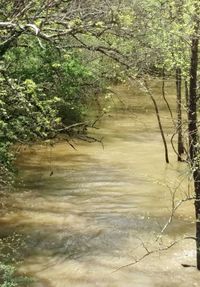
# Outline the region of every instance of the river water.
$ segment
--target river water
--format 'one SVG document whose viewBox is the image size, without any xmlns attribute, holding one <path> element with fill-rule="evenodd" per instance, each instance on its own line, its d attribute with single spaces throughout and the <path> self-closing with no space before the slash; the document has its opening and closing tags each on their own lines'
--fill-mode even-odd
<svg viewBox="0 0 200 287">
<path fill-rule="evenodd" d="M 187 166 L 176 162 L 176 157 L 170 148 L 170 164 L 166 165 L 164 161 L 163 147 L 151 101 L 135 87 L 119 86 L 114 88 L 113 107 L 111 112 L 101 120 L 100 129 L 93 131 L 97 137 L 103 137 L 104 148 L 98 143 L 91 143 L 80 141 L 75 141 L 76 150 L 72 149 L 64 139 L 53 146 L 43 145 L 35 145 L 31 147 L 23 147 L 17 161 L 19 172 L 19 178 L 15 191 L 10 197 L 10 202 L 1 218 L 1 229 L 8 233 L 14 231 L 23 235 L 26 245 L 23 251 L 24 262 L 18 268 L 20 272 L 33 276 L 35 280 L 34 287 L 108 287 L 199 286 L 200 274 L 194 267 L 185 268 L 180 264 L 188 264 L 195 265 L 195 244 L 193 240 L 179 240 L 186 236 L 193 236 L 194 230 L 193 203 L 189 202 L 181 206 L 170 225 L 165 231 L 160 241 L 156 240 L 160 231 L 169 218 L 172 204 L 171 195 L 176 189 L 176 200 L 184 199 L 191 191 L 187 178 Z M 154 92 L 158 97 L 158 102 L 168 142 L 173 130 L 171 120 L 163 102 L 160 98 L 160 87 L 154 86 Z M 174 100 L 171 87 L 167 96 L 174 110 Z M 179 241 L 174 246 L 164 251 L 157 251 L 170 245 L 175 241 Z M 158 250 L 140 261 L 141 257 L 148 252 Z M 116 270 L 121 267 L 135 262 L 137 259 L 141 262 Z M 172 83 L 168 82 L 169 88 Z"/>
</svg>

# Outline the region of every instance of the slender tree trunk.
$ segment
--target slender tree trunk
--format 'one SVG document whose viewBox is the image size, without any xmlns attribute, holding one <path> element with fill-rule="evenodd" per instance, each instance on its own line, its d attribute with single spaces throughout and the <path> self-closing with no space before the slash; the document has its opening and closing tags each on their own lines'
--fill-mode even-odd
<svg viewBox="0 0 200 287">
<path fill-rule="evenodd" d="M 187 80 L 185 80 L 185 95 L 186 107 L 188 108 L 189 97 L 189 93 L 188 84 Z"/>
<path fill-rule="evenodd" d="M 170 163 L 169 162 L 168 150 L 167 143 L 164 132 L 162 125 L 162 124 L 159 112 L 158 106 L 154 97 L 152 94 L 151 90 L 150 90 L 146 81 L 144 81 L 145 87 L 147 92 L 151 99 L 154 106 L 155 111 L 159 127 L 160 132 L 162 139 L 164 147 L 165 155 L 165 159 L 166 163 Z"/>
<path fill-rule="evenodd" d="M 164 133 L 161 121 L 159 112 L 157 104 L 153 96 L 151 94 L 150 96 L 152 101 L 155 109 L 157 119 L 161 135 L 164 147 L 165 153 L 165 159 L 166 163 L 169 163 L 168 149 L 167 144 Z"/>
<path fill-rule="evenodd" d="M 182 81 L 181 70 L 180 68 L 176 68 L 176 91 L 177 113 L 177 126 L 178 144 L 178 149 L 177 147 L 178 155 L 178 161 L 182 161 L 181 155 L 184 153 L 183 137 L 182 132 L 182 94 L 181 87 Z"/>
<path fill-rule="evenodd" d="M 172 111 L 170 106 L 166 97 L 165 86 L 165 70 L 163 66 L 162 73 L 162 96 L 165 102 L 167 107 L 170 114 L 171 119 L 173 124 L 175 125 L 175 121 L 174 120 Z"/>
<path fill-rule="evenodd" d="M 199 41 L 198 36 L 199 26 L 199 22 L 198 17 L 195 24 L 194 34 L 191 45 L 191 56 L 190 79 L 189 95 L 188 114 L 188 120 L 189 142 L 189 152 L 190 162 L 193 173 L 194 184 L 195 192 L 195 203 L 196 225 L 196 239 L 197 265 L 197 269 L 200 270 L 200 166 L 198 156 L 199 151 L 198 144 L 198 137 L 197 114 L 197 81 L 198 59 L 198 51 Z M 197 11 L 200 11 L 200 6 L 197 2 L 197 7 L 196 15 L 198 15 Z"/>
</svg>

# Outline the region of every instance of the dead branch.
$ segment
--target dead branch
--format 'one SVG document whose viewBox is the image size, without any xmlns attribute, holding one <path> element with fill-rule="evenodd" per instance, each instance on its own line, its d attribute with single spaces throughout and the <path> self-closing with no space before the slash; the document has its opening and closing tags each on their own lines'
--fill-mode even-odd
<svg viewBox="0 0 200 287">
<path fill-rule="evenodd" d="M 175 198 L 174 200 L 175 195 L 173 193 L 172 198 L 172 207 L 170 216 L 168 220 L 165 224 L 160 232 L 160 233 L 157 237 L 156 241 L 158 241 L 162 236 L 162 235 L 173 220 L 175 214 L 178 208 L 184 203 L 188 201 L 196 200 L 194 196 L 190 197 L 187 197 L 178 201 L 179 202 L 175 203 Z"/>
<path fill-rule="evenodd" d="M 119 271 L 123 269 L 128 267 L 133 266 L 142 261 L 147 257 L 154 254 L 165 251 L 169 250 L 171 248 L 182 241 L 182 240 L 189 239 L 196 240 L 196 238 L 188 236 L 181 239 L 174 241 L 168 245 L 161 248 L 156 249 L 152 250 L 150 250 L 146 247 L 144 243 L 142 244 L 144 248 L 146 251 L 146 253 L 137 259 L 133 262 L 129 263 L 125 265 L 121 266 L 113 271 L 112 273 L 118 272 Z"/>
</svg>

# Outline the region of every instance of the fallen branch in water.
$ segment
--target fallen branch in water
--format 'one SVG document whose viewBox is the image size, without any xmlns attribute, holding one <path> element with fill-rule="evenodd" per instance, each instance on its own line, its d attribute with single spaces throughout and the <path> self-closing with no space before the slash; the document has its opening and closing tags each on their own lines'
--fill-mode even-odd
<svg viewBox="0 0 200 287">
<path fill-rule="evenodd" d="M 172 222 L 176 212 L 179 207 L 184 203 L 190 201 L 195 200 L 195 197 L 190 195 L 191 194 L 187 194 L 185 198 L 181 199 L 176 202 L 175 200 L 175 196 L 177 191 L 179 187 L 179 185 L 175 190 L 171 191 L 173 190 L 167 185 L 170 191 L 172 200 L 171 213 L 168 220 L 162 228 L 159 235 L 157 237 L 156 241 L 158 241 L 167 228 L 171 223 Z"/>
<path fill-rule="evenodd" d="M 54 130 L 53 131 L 57 133 L 67 131 L 73 130 L 71 129 L 78 127 L 88 126 L 87 122 L 78 122 L 80 123 L 75 123 L 68 126 L 66 126 L 62 128 Z"/>
<path fill-rule="evenodd" d="M 191 239 L 196 241 L 196 238 L 191 236 L 188 236 L 181 239 L 174 241 L 170 244 L 167 246 L 162 247 L 164 248 L 153 249 L 155 250 L 149 250 L 146 246 L 142 240 L 142 245 L 143 247 L 146 251 L 146 253 L 142 256 L 137 259 L 134 260 L 136 261 L 121 266 L 112 272 L 113 273 L 117 272 L 118 271 L 128 267 L 133 266 L 142 261 L 147 257 L 153 254 L 155 254 L 164 251 L 168 250 L 174 246 L 179 243 L 183 240 L 187 239 Z M 183 263 L 182 265 L 184 265 Z"/>
<path fill-rule="evenodd" d="M 160 240 L 164 232 L 171 223 L 178 208 L 184 203 L 188 201 L 194 200 L 196 198 L 193 196 L 191 196 L 189 191 L 185 194 L 185 198 L 181 199 L 176 202 L 175 198 L 177 190 L 179 189 L 180 185 L 180 183 L 174 190 L 169 186 L 167 185 L 170 191 L 172 200 L 171 214 L 168 220 L 162 228 L 159 235 L 157 236 L 156 241 Z M 178 240 L 174 241 L 168 245 L 163 247 L 150 250 L 149 249 L 145 244 L 142 239 L 139 238 L 141 242 L 141 245 L 145 251 L 145 254 L 140 257 L 135 259 L 135 261 L 128 264 L 122 266 L 113 271 L 112 273 L 116 272 L 124 268 L 132 266 L 140 262 L 150 255 L 155 254 L 159 252 L 165 251 L 169 249 L 183 240 L 188 239 L 195 240 L 196 242 L 196 237 L 190 236 L 186 236 Z M 196 267 L 196 266 L 185 264 L 180 264 L 184 267 Z"/>
<path fill-rule="evenodd" d="M 101 144 L 103 149 L 104 149 L 103 138 L 103 137 L 99 139 L 96 138 L 91 136 L 85 135 L 78 135 L 77 138 L 87 142 L 92 143 L 97 142 Z"/>
<path fill-rule="evenodd" d="M 89 128 L 94 129 L 98 129 L 96 126 L 97 123 L 103 118 L 106 113 L 104 112 L 98 116 L 94 121 L 90 123 L 85 121 L 86 122 L 80 122 L 72 124 L 68 126 L 64 126 L 58 129 L 54 129 L 50 131 L 54 134 L 52 136 L 51 134 L 51 139 L 55 138 L 59 133 L 63 133 L 65 132 L 68 136 L 70 138 L 66 138 L 66 140 L 72 148 L 76 150 L 75 146 L 71 143 L 72 135 L 81 140 L 86 141 L 90 143 L 97 142 L 101 143 L 102 147 L 104 148 L 103 142 L 103 138 L 101 138 L 99 139 L 92 136 L 87 135 L 87 129 Z M 80 129 L 77 132 L 76 128 Z"/>
</svg>

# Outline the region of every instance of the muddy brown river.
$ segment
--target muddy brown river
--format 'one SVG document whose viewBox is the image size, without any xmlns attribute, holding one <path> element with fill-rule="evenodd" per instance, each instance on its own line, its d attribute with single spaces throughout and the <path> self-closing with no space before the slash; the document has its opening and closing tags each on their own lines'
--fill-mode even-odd
<svg viewBox="0 0 200 287">
<path fill-rule="evenodd" d="M 18 270 L 35 278 L 34 287 L 150 287 L 200 286 L 200 274 L 194 267 L 184 268 L 182 264 L 195 265 L 195 242 L 191 240 L 180 240 L 187 236 L 194 236 L 194 225 L 193 202 L 188 202 L 179 208 L 171 224 L 165 231 L 161 240 L 156 240 L 162 228 L 169 218 L 172 204 L 171 196 L 176 191 L 175 201 L 183 199 L 192 192 L 188 179 L 188 169 L 184 163 L 177 163 L 176 156 L 170 147 L 170 164 L 165 165 L 163 147 L 151 101 L 147 96 L 138 91 L 136 87 L 119 86 L 114 88 L 113 107 L 109 115 L 104 117 L 99 124 L 100 129 L 93 131 L 97 137 L 103 137 L 104 148 L 98 143 L 91 143 L 80 141 L 75 141 L 76 150 L 72 149 L 64 140 L 57 143 L 52 147 L 45 145 L 37 145 L 22 148 L 17 161 L 17 166 L 19 170 L 19 178 L 14 192 L 11 196 L 12 203 L 5 211 L 1 219 L 1 226 L 8 232 L 14 231 L 23 235 L 26 245 L 24 252 L 24 261 L 18 266 Z M 156 85 L 154 92 L 157 97 L 168 143 L 173 130 L 171 120 L 163 102 L 160 98 L 160 88 Z M 174 110 L 174 99 L 170 88 L 167 96 Z M 137 259 L 139 263 L 116 270 L 121 267 L 135 262 Z M 152 254 L 140 260 L 143 255 L 154 250 Z M 177 242 L 172 248 L 167 248 L 173 241 Z M 168 82 L 169 87 L 174 83 Z"/>
</svg>

